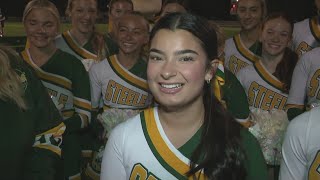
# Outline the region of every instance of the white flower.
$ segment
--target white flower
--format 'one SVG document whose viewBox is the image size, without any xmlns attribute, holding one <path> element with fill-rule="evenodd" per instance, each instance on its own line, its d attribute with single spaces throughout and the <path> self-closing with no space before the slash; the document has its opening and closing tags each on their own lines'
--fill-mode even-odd
<svg viewBox="0 0 320 180">
<path fill-rule="evenodd" d="M 260 110 L 262 109 L 251 109 L 251 119 L 254 123 L 254 126 L 250 127 L 249 130 L 257 139 L 259 142 L 267 164 L 274 165 L 279 165 L 282 157 L 281 154 L 281 148 L 284 134 L 289 123 L 286 112 L 282 110 L 275 109 L 268 111 Z"/>
</svg>

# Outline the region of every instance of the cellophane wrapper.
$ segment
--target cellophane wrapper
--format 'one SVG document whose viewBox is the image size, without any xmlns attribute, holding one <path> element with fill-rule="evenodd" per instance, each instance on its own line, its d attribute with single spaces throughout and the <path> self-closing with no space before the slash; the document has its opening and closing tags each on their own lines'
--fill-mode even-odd
<svg viewBox="0 0 320 180">
<path fill-rule="evenodd" d="M 104 131 L 103 133 L 104 137 L 104 138 L 108 138 L 112 129 L 117 125 L 125 121 L 138 114 L 141 110 L 123 109 L 113 108 L 111 108 L 104 111 L 104 112 L 98 115 L 98 119 L 101 123 L 103 125 Z"/>
<path fill-rule="evenodd" d="M 272 109 L 274 110 L 267 111 L 256 108 L 251 109 L 251 120 L 255 124 L 249 128 L 249 131 L 256 137 L 259 142 L 265 159 L 268 165 L 280 165 L 282 157 L 281 150 L 282 143 L 286 129 L 289 123 L 286 112 L 282 110 Z"/>
</svg>

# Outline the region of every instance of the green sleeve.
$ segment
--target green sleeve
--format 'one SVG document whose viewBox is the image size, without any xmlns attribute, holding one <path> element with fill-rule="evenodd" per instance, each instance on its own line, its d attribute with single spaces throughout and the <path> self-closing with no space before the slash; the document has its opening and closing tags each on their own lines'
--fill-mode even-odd
<svg viewBox="0 0 320 180">
<path fill-rule="evenodd" d="M 266 180 L 268 179 L 267 166 L 262 153 L 260 146 L 258 142 L 252 134 L 246 129 L 242 128 L 241 133 L 243 149 L 244 149 L 246 156 L 245 167 L 247 171 L 247 176 L 246 180 Z"/>
<path fill-rule="evenodd" d="M 291 108 L 287 110 L 288 121 L 289 119 L 290 121 L 296 117 L 297 116 L 303 113 L 305 111 L 303 109 L 295 108 Z"/>
<path fill-rule="evenodd" d="M 88 127 L 91 121 L 91 102 L 90 85 L 89 76 L 87 72 L 81 62 L 76 59 L 73 62 L 72 83 L 72 91 L 74 98 L 73 104 L 75 109 L 75 112 L 73 116 L 67 119 L 65 119 L 64 123 L 66 124 L 67 128 L 67 133 L 72 132 L 78 131 L 84 128 Z"/>
<path fill-rule="evenodd" d="M 246 94 L 241 84 L 237 78 L 228 70 L 224 68 L 225 72 L 225 78 L 226 76 L 225 84 L 226 85 L 222 86 L 223 99 L 226 103 L 227 109 L 232 115 L 234 118 L 239 119 L 246 119 L 250 116 L 249 115 L 250 112 Z"/>
<path fill-rule="evenodd" d="M 45 88 L 42 83 L 37 77 L 31 68 L 25 67 L 25 70 L 28 84 L 26 90 L 27 102 L 33 106 L 31 110 L 35 121 L 34 133 L 35 137 L 32 150 L 30 159 L 26 166 L 24 178 L 29 179 L 37 180 L 43 179 L 52 180 L 57 173 L 56 168 L 59 161 L 61 153 L 62 135 L 65 129 L 65 126 L 62 122 L 62 118 L 59 113 L 49 96 Z"/>
</svg>

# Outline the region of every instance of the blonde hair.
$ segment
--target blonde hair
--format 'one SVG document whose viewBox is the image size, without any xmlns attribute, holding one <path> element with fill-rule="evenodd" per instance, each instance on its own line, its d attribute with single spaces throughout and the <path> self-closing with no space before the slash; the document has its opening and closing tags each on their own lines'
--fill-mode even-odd
<svg viewBox="0 0 320 180">
<path fill-rule="evenodd" d="M 60 17 L 59 12 L 55 5 L 51 2 L 47 0 L 31 0 L 26 6 L 24 10 L 23 15 L 22 22 L 25 22 L 27 16 L 33 9 L 37 9 L 37 8 L 41 9 L 45 9 L 49 11 L 57 20 L 58 24 L 59 27 L 60 23 Z"/>
<path fill-rule="evenodd" d="M 21 60 L 17 53 L 15 51 L 4 46 L 0 46 L 0 99 L 6 101 L 12 101 L 22 109 L 26 109 L 27 108 L 26 103 L 23 97 L 24 93 L 22 85 L 20 78 L 13 68 L 11 67 L 11 63 L 19 63 Z"/>
</svg>

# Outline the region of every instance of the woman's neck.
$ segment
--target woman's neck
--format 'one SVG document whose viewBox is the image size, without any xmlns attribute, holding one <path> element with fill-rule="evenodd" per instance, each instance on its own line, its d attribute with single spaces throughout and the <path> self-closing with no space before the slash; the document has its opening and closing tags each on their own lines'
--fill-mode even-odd
<svg viewBox="0 0 320 180">
<path fill-rule="evenodd" d="M 84 46 L 89 40 L 92 34 L 93 33 L 82 33 L 79 31 L 75 29 L 71 29 L 70 32 L 72 36 L 75 40 L 80 46 Z"/>
<path fill-rule="evenodd" d="M 168 109 L 161 106 L 159 106 L 159 108 L 158 112 L 160 121 L 163 128 L 167 136 L 172 144 L 177 148 L 178 148 L 185 144 L 199 129 L 203 123 L 204 118 L 204 114 L 205 112 L 203 103 L 199 101 L 200 102 L 196 102 L 193 106 L 179 108 L 179 110 L 175 109 Z"/>
<path fill-rule="evenodd" d="M 272 74 L 276 71 L 277 66 L 280 61 L 282 60 L 283 56 L 284 53 L 278 55 L 272 56 L 274 55 L 270 55 L 266 53 L 262 52 L 262 56 L 261 61 L 264 66 L 268 71 L 269 72 Z"/>
<path fill-rule="evenodd" d="M 127 69 L 130 69 L 136 64 L 140 57 L 140 51 L 139 53 L 135 53 L 127 54 L 123 53 L 120 49 L 119 55 L 118 53 L 117 58 L 120 64 Z"/>
<path fill-rule="evenodd" d="M 260 31 L 260 26 L 256 28 L 249 31 L 243 30 L 240 31 L 240 37 L 244 45 L 248 48 L 249 48 L 259 39 Z"/>
<path fill-rule="evenodd" d="M 56 51 L 58 49 L 54 46 L 56 45 L 51 45 L 47 47 L 43 48 L 38 48 L 31 45 L 29 49 L 29 52 L 32 58 L 32 61 L 39 67 L 40 67 L 45 64 Z"/>
</svg>

